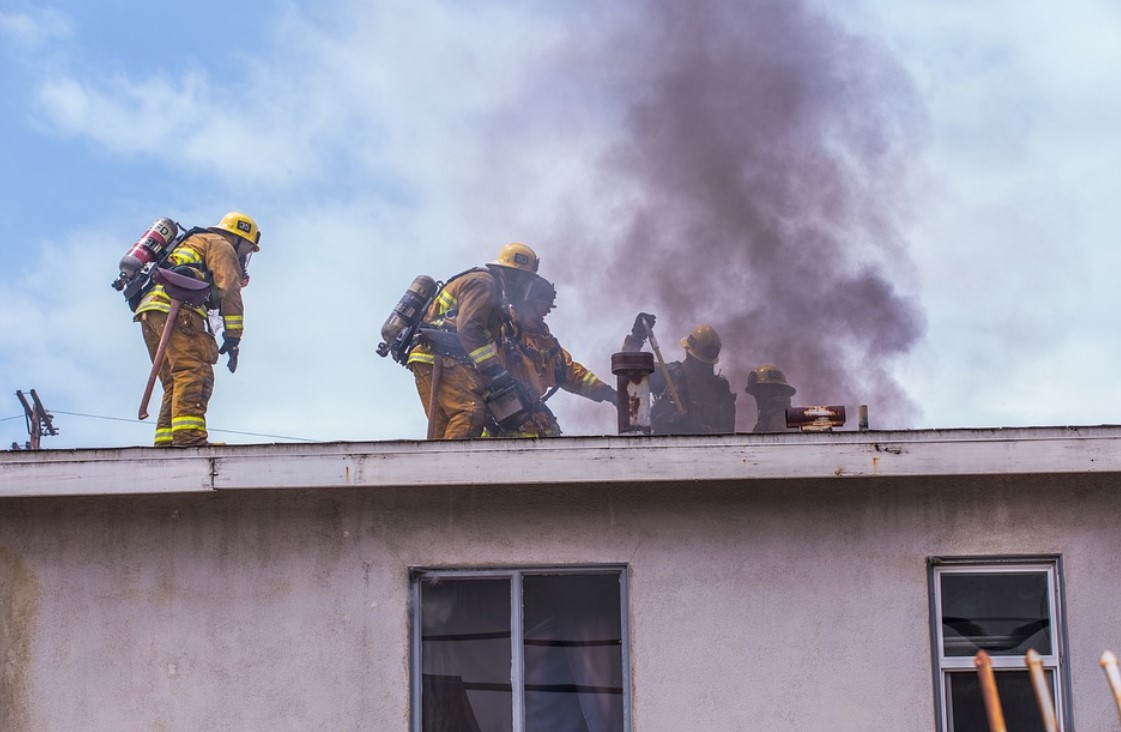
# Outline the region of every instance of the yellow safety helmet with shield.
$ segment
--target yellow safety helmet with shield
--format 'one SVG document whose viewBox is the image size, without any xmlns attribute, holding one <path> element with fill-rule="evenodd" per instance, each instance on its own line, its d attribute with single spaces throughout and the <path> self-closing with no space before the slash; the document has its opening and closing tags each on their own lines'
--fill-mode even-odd
<svg viewBox="0 0 1121 732">
<path fill-rule="evenodd" d="M 504 245 L 500 250 L 495 260 L 488 265 L 515 269 L 536 275 L 539 265 L 539 260 L 534 250 L 525 244 L 515 242 Z"/>
<path fill-rule="evenodd" d="M 254 251 L 259 251 L 260 231 L 254 219 L 243 213 L 232 210 L 223 217 L 216 228 L 230 232 L 250 242 L 254 247 Z"/>
</svg>

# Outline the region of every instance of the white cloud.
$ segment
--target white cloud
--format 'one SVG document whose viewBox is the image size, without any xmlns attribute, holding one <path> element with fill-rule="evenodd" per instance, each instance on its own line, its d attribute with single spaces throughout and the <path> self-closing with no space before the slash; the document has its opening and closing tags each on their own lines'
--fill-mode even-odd
<svg viewBox="0 0 1121 732">
<path fill-rule="evenodd" d="M 37 98 L 43 114 L 59 135 L 87 137 L 113 153 L 148 156 L 172 165 L 183 165 L 213 175 L 233 185 L 263 185 L 273 187 L 314 175 L 318 169 L 316 157 L 296 114 L 279 118 L 249 112 L 260 108 L 251 99 L 229 103 L 235 92 L 219 88 L 197 74 L 188 74 L 174 81 L 150 78 L 140 81 L 118 78 L 107 81 L 81 80 L 72 76 L 51 78 L 40 86 Z"/>
<path fill-rule="evenodd" d="M 17 50 L 25 53 L 39 48 L 52 41 L 71 37 L 73 32 L 71 19 L 64 13 L 53 8 L 29 7 L 23 11 L 0 11 L 0 39 Z"/>
<path fill-rule="evenodd" d="M 357 8 L 330 27 L 318 25 L 291 9 L 277 22 L 273 47 L 260 57 L 246 59 L 242 75 L 229 78 L 192 69 L 155 76 L 102 78 L 95 68 L 52 78 L 42 83 L 37 96 L 46 121 L 60 134 L 87 138 L 117 153 L 160 155 L 173 151 L 179 162 L 237 184 L 290 186 L 333 174 L 326 164 L 359 165 L 364 174 L 399 176 L 428 181 L 442 178 L 463 183 L 466 172 L 486 167 L 476 143 L 477 122 L 521 83 L 524 71 L 516 61 L 539 41 L 531 15 L 515 9 L 486 6 L 465 8 L 438 2 L 423 2 L 401 10 L 391 4 Z"/>
</svg>

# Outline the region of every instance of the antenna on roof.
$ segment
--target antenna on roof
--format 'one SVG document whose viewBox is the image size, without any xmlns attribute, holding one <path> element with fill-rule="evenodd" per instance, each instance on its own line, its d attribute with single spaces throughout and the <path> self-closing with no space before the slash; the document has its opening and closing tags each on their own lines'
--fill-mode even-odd
<svg viewBox="0 0 1121 732">
<path fill-rule="evenodd" d="M 16 395 L 24 409 L 28 432 L 30 439 L 22 449 L 35 450 L 40 449 L 40 436 L 54 436 L 58 435 L 58 430 L 52 423 L 53 415 L 46 411 L 35 389 L 30 389 L 31 402 L 29 403 L 27 398 L 22 391 L 17 390 Z M 12 449 L 21 449 L 19 445 L 13 442 Z"/>
</svg>

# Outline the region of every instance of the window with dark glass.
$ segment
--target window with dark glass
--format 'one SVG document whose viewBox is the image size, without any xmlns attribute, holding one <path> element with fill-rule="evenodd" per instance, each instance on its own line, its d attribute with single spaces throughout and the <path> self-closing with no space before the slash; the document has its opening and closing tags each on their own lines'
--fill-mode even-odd
<svg viewBox="0 0 1121 732">
<path fill-rule="evenodd" d="M 624 571 L 620 568 L 588 568 L 490 571 L 427 570 L 414 572 L 413 659 L 413 729 L 420 732 L 622 732 L 629 729 L 629 683 L 627 679 Z"/>
<path fill-rule="evenodd" d="M 990 732 L 973 657 L 984 649 L 991 658 L 1002 708 L 1009 728 L 1025 732 L 1044 731 L 1024 655 L 1033 649 L 1042 656 L 1045 672 L 1062 730 L 1065 726 L 1059 623 L 1058 563 L 1055 559 L 990 561 L 939 559 L 931 561 L 935 649 L 938 668 L 938 700 L 942 732 Z"/>
</svg>

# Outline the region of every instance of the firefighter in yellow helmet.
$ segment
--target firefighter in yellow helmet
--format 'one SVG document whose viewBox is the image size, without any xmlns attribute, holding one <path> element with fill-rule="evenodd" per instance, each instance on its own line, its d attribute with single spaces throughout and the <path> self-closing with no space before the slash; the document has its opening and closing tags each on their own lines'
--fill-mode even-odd
<svg viewBox="0 0 1121 732">
<path fill-rule="evenodd" d="M 536 274 L 539 264 L 537 254 L 524 243 L 511 243 L 502 247 L 494 261 L 449 278 L 423 316 L 417 338 L 405 362 L 414 376 L 418 393 L 430 422 L 430 434 L 433 439 L 463 439 L 481 437 L 487 416 L 486 394 L 503 391 L 517 384 L 500 359 L 499 342 L 503 325 L 508 319 L 506 304 L 520 305 L 529 284 Z M 440 360 L 439 380 L 434 378 L 436 359 Z"/>
<path fill-rule="evenodd" d="M 650 380 L 653 402 L 651 414 L 652 431 L 656 434 L 721 434 L 735 432 L 735 398 L 726 379 L 715 371 L 722 345 L 719 335 L 710 325 L 703 324 L 695 327 L 680 343 L 686 354 L 684 360 L 666 364 L 666 370 L 672 383 L 672 389 L 662 369 L 656 369 Z M 639 351 L 656 319 L 652 314 L 638 313 L 631 333 L 625 338 L 623 351 Z"/>
<path fill-rule="evenodd" d="M 545 403 L 559 388 L 594 401 L 616 403 L 616 390 L 602 381 L 583 365 L 573 360 L 571 354 L 562 347 L 545 322 L 546 315 L 555 308 L 556 290 L 552 283 L 538 275 L 530 282 L 523 304 L 509 307 L 510 319 L 503 331 L 503 355 L 508 371 L 526 386 L 530 394 L 539 400 L 528 422 L 513 434 L 505 434 L 488 423 L 487 435 L 495 436 L 548 437 L 561 435 L 561 429 Z"/>
<path fill-rule="evenodd" d="M 791 406 L 791 397 L 797 390 L 787 382 L 785 374 L 777 367 L 770 365 L 761 365 L 752 370 L 748 375 L 748 383 L 745 391 L 756 399 L 758 416 L 757 421 L 752 431 L 756 433 L 788 431 L 785 409 Z"/>
<path fill-rule="evenodd" d="M 205 415 L 214 385 L 213 364 L 218 362 L 220 354 L 227 354 L 229 371 L 236 371 L 244 322 L 244 313 L 241 290 L 248 281 L 247 264 L 253 253 L 259 251 L 260 231 L 255 220 L 242 212 L 228 212 L 215 227 L 191 230 L 168 256 L 163 266 L 211 284 L 208 303 L 198 306 L 184 304 L 179 310 L 166 347 L 165 357 L 159 373 L 163 394 L 155 437 L 156 447 L 207 445 L 208 437 Z M 170 311 L 170 298 L 162 285 L 157 284 L 140 299 L 133 319 L 141 324 L 144 339 L 153 361 Z M 208 325 L 208 308 L 218 311 L 223 323 L 223 343 L 220 349 Z"/>
</svg>

